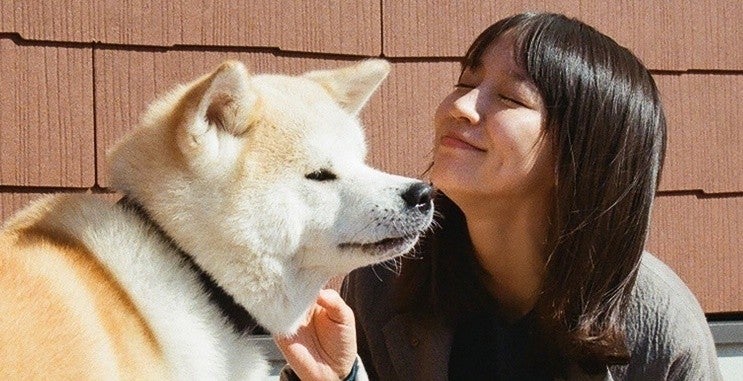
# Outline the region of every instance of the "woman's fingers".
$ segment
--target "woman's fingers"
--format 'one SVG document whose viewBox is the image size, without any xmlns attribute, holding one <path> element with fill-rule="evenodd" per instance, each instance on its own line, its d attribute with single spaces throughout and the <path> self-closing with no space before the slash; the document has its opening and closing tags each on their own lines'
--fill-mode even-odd
<svg viewBox="0 0 743 381">
<path fill-rule="evenodd" d="M 354 324 L 354 316 L 351 309 L 340 296 L 337 291 L 330 289 L 325 289 L 320 291 L 317 300 L 317 304 L 324 308 L 325 308 L 328 318 L 334 322 L 340 324 Z"/>
</svg>

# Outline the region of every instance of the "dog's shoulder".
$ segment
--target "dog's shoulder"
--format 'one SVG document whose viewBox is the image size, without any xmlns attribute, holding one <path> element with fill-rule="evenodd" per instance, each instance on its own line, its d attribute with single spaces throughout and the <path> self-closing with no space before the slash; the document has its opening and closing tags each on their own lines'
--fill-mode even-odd
<svg viewBox="0 0 743 381">
<path fill-rule="evenodd" d="M 19 212 L 5 224 L 0 240 L 0 299 L 4 316 L 0 323 L 0 335 L 10 352 L 0 354 L 0 368 L 31 377 L 65 378 L 74 375 L 87 378 L 107 377 L 117 374 L 123 376 L 146 369 L 148 376 L 161 377 L 167 374 L 163 359 L 163 349 L 146 320 L 141 318 L 137 306 L 106 265 L 100 261 L 85 238 L 86 234 L 96 235 L 89 228 L 95 214 L 105 210 L 105 202 L 85 196 L 74 195 L 45 197 Z"/>
<path fill-rule="evenodd" d="M 227 370 L 233 354 L 223 352 L 224 346 L 237 348 L 241 340 L 231 330 L 215 307 L 211 305 L 196 275 L 175 249 L 152 225 L 130 210 L 109 200 L 93 195 L 77 194 L 42 198 L 8 220 L 0 236 L 0 305 L 13 307 L 3 310 L 7 319 L 0 320 L 0 332 L 14 333 L 7 338 L 18 342 L 6 347 L 28 356 L 36 351 L 40 360 L 33 367 L 50 371 L 56 366 L 49 353 L 57 352 L 58 358 L 65 357 L 65 366 L 56 370 L 62 375 L 75 365 L 90 363 L 91 355 L 103 360 L 101 369 L 90 369 L 88 375 L 135 374 L 144 370 L 152 370 L 151 377 L 158 378 L 171 371 L 185 372 L 205 378 L 220 378 Z M 259 355 L 246 348 L 241 351 L 246 360 Z M 20 357 L 0 352 L 0 362 L 14 358 Z"/>
</svg>

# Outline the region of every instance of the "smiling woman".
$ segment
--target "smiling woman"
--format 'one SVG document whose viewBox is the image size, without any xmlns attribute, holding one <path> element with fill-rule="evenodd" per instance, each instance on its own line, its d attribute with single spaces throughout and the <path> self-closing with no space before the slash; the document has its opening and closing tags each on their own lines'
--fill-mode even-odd
<svg viewBox="0 0 743 381">
<path fill-rule="evenodd" d="M 462 71 L 456 87 L 441 103 L 435 114 L 434 158 L 430 173 L 432 182 L 441 192 L 435 200 L 439 225 L 422 240 L 414 260 L 403 260 L 399 276 L 366 268 L 351 272 L 345 285 L 345 298 L 356 314 L 359 355 L 371 379 L 471 380 L 524 379 L 532 380 L 573 379 L 719 379 L 719 371 L 713 341 L 700 306 L 687 287 L 668 267 L 643 249 L 665 150 L 666 132 L 664 112 L 653 78 L 637 57 L 611 39 L 578 20 L 555 14 L 525 14 L 504 18 L 488 28 L 473 42 L 462 62 Z M 317 336 L 347 339 L 341 332 L 322 331 Z M 308 362 L 288 357 L 290 364 L 307 370 Z"/>
</svg>

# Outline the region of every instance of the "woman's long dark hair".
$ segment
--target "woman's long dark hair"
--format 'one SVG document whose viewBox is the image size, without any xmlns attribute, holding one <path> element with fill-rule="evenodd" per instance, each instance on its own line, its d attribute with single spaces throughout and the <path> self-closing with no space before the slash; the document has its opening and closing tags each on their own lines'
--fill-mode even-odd
<svg viewBox="0 0 743 381">
<path fill-rule="evenodd" d="M 545 253 L 546 276 L 541 294 L 535 309 L 542 338 L 562 362 L 574 361 L 590 372 L 600 372 L 606 365 L 627 363 L 629 357 L 624 330 L 625 315 L 646 239 L 652 203 L 661 172 L 666 140 L 665 118 L 656 86 L 649 72 L 631 52 L 586 24 L 562 15 L 547 13 L 525 13 L 500 20 L 484 31 L 472 44 L 462 62 L 463 69 L 477 66 L 487 48 L 507 32 L 515 37 L 515 58 L 539 90 L 546 108 L 545 132 L 552 142 L 556 153 L 556 184 L 554 209 L 552 213 L 549 251 Z M 412 267 L 409 273 L 403 265 L 400 307 L 417 306 L 440 312 L 453 320 L 476 307 L 482 295 L 471 257 L 471 244 L 467 238 L 464 217 L 451 201 L 442 195 L 438 201 L 441 227 L 420 247 L 425 256 L 421 265 Z M 472 291 L 477 296 L 470 301 L 465 300 Z"/>
</svg>

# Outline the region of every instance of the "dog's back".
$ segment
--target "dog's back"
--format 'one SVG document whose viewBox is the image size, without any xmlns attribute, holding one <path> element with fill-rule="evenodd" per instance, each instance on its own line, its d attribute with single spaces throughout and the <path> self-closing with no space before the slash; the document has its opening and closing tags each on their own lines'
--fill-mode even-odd
<svg viewBox="0 0 743 381">
<path fill-rule="evenodd" d="M 0 239 L 0 307 L 0 373 L 3 379 L 10 377 L 58 379 L 91 379 L 143 377 L 164 379 L 165 372 L 162 350 L 147 323 L 138 312 L 130 297 L 114 277 L 79 238 L 70 234 L 69 227 L 46 219 L 52 213 L 58 213 L 60 205 L 52 200 L 46 200 L 28 209 L 7 226 Z M 56 218 L 66 218 L 58 214 Z"/>
</svg>

